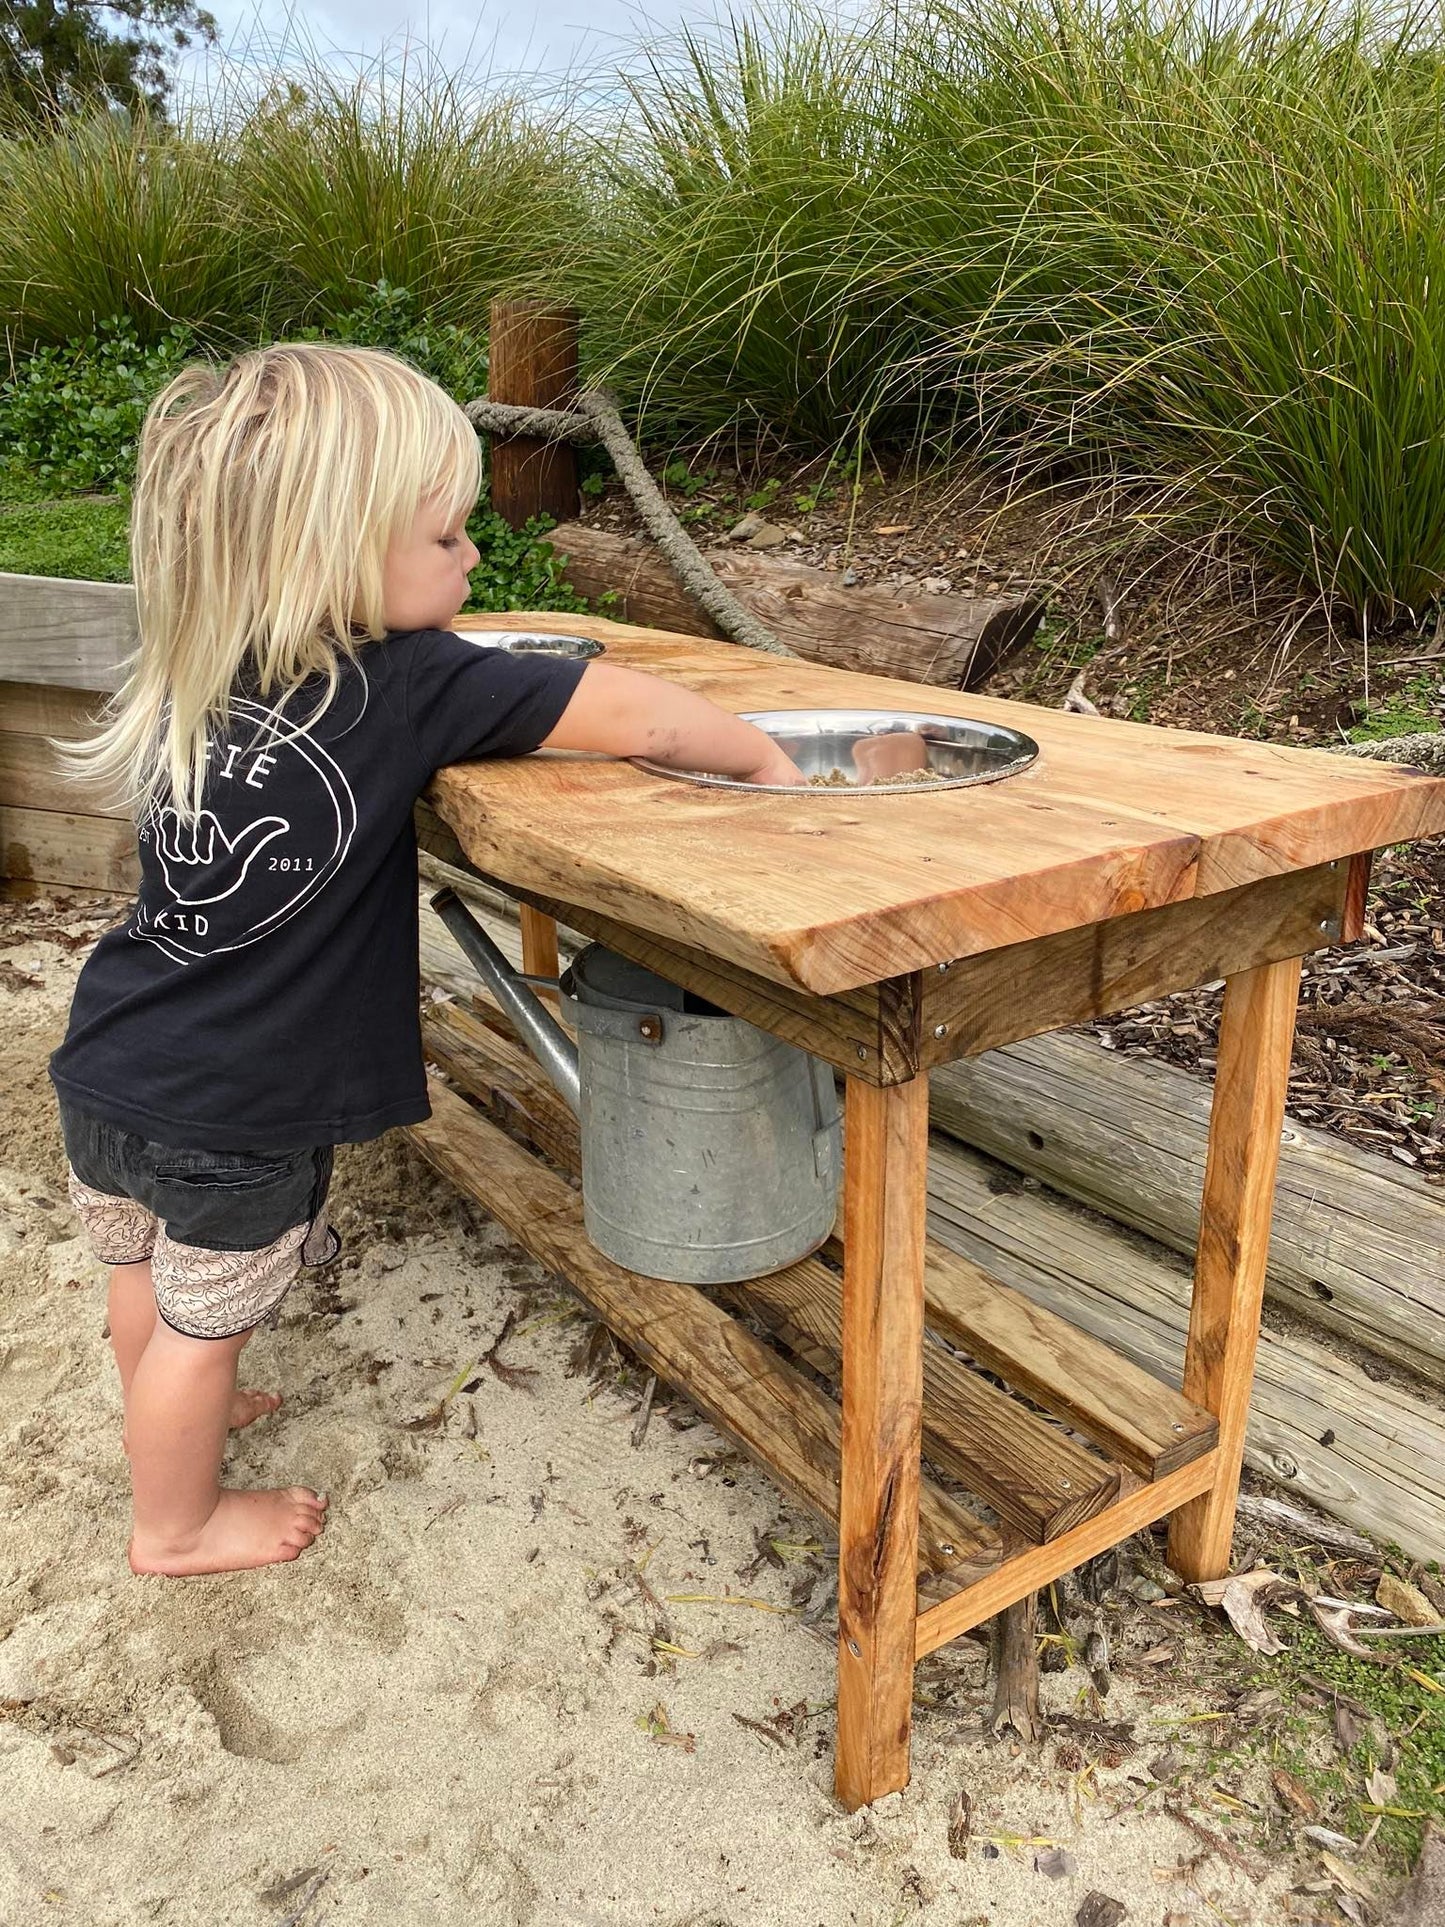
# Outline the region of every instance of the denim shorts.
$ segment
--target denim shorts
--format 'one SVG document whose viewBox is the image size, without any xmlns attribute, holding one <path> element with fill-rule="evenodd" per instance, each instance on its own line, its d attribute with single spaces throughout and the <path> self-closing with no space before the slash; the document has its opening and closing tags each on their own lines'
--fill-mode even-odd
<svg viewBox="0 0 1445 1927">
<path fill-rule="evenodd" d="M 60 1117 L 69 1167 L 69 1195 L 100 1263 L 112 1266 L 150 1260 L 158 1313 L 169 1326 L 190 1338 L 232 1338 L 276 1315 L 301 1266 L 329 1263 L 340 1249 L 339 1235 L 327 1224 L 326 1203 L 335 1151 L 331 1145 L 271 1153 L 184 1149 L 158 1144 L 60 1099 Z"/>
</svg>

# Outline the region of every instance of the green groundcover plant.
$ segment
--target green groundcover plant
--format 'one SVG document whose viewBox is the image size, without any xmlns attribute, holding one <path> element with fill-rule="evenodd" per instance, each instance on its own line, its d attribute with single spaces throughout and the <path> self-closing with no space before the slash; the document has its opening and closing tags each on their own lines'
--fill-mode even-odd
<svg viewBox="0 0 1445 1927">
<path fill-rule="evenodd" d="M 61 345 L 40 348 L 19 363 L 9 380 L 0 385 L 0 477 L 8 472 L 12 491 L 25 483 L 50 495 L 111 491 L 126 486 L 133 475 L 139 431 L 150 400 L 195 352 L 193 333 L 183 324 L 175 324 L 157 339 L 143 346 L 128 318 L 109 317 L 85 337 Z"/>
<path fill-rule="evenodd" d="M 42 346 L 17 361 L 9 378 L 0 384 L 0 467 L 21 471 L 54 494 L 108 490 L 127 485 L 133 475 L 139 426 L 152 399 L 183 364 L 205 352 L 190 325 L 176 322 L 157 337 L 143 342 L 128 315 L 109 316 L 87 335 L 56 346 Z M 466 400 L 486 390 L 486 340 L 451 323 L 423 322 L 410 291 L 382 282 L 369 289 L 328 328 L 298 328 L 290 338 L 311 340 L 327 338 L 387 349 L 402 356 L 454 395 Z"/>
<path fill-rule="evenodd" d="M 192 330 L 177 323 L 158 338 L 142 344 L 129 317 L 111 317 L 85 338 L 33 351 L 0 386 L 0 571 L 121 581 L 128 579 L 128 489 L 134 473 L 136 442 L 147 406 L 165 383 L 200 350 Z M 460 399 L 486 390 L 486 341 L 453 323 L 422 323 L 410 292 L 381 281 L 328 329 L 297 329 L 295 338 L 338 339 L 399 353 Z M 542 517 L 515 531 L 483 505 L 468 526 L 481 554 L 467 607 L 476 610 L 534 609 L 587 610 L 591 605 L 562 580 L 560 561 L 544 538 L 553 523 Z"/>
</svg>

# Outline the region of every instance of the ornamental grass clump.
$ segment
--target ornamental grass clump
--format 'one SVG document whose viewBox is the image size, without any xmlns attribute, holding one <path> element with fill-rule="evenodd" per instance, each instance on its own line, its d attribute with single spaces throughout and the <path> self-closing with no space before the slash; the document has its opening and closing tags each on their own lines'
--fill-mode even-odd
<svg viewBox="0 0 1445 1927">
<path fill-rule="evenodd" d="M 222 351 L 310 328 L 351 327 L 359 309 L 377 304 L 376 290 L 402 291 L 412 332 L 485 339 L 489 298 L 556 287 L 559 262 L 588 218 L 582 164 L 571 152 L 572 108 L 564 91 L 547 99 L 448 75 L 429 57 L 383 58 L 352 73 L 305 55 L 274 75 L 241 67 L 223 70 L 211 91 L 190 99 L 173 127 L 147 115 L 103 114 L 40 128 L 10 127 L 0 138 L 0 311 L 13 352 L 79 340 L 112 319 L 123 320 L 145 344 L 179 323 Z"/>
<path fill-rule="evenodd" d="M 277 332 L 303 325 L 325 326 L 355 309 L 364 292 L 379 285 L 406 289 L 417 317 L 484 337 L 491 296 L 527 294 L 548 286 L 577 225 L 586 219 L 569 153 L 570 108 L 449 76 L 434 58 L 410 56 L 346 75 L 317 61 L 255 107 L 235 131 L 236 222 L 256 277 L 270 292 L 271 320 Z"/>
<path fill-rule="evenodd" d="M 989 1 L 944 19 L 968 52 L 944 55 L 930 100 L 935 151 L 960 113 L 983 104 L 1010 153 L 992 177 L 1000 195 L 1010 179 L 1028 184 L 1012 211 L 1013 252 L 986 320 L 935 342 L 930 371 L 1025 475 L 1094 474 L 1141 528 L 1183 537 L 1226 532 L 1277 571 L 1312 583 L 1326 601 L 1366 622 L 1418 615 L 1445 587 L 1445 362 L 1430 294 L 1445 271 L 1445 222 L 1440 195 L 1445 62 L 1434 21 L 1381 21 L 1363 11 L 1277 4 L 1207 24 L 1193 9 L 1114 5 L 1060 15 L 1030 0 L 1001 25 Z"/>
<path fill-rule="evenodd" d="M 730 20 L 722 40 L 688 31 L 650 45 L 624 78 L 628 107 L 595 141 L 596 217 L 569 269 L 569 284 L 585 316 L 594 359 L 657 432 L 731 426 L 823 444 L 836 443 L 868 403 L 881 372 L 906 361 L 918 344 L 880 286 L 893 241 L 872 213 L 880 181 L 895 163 L 889 61 L 877 25 L 852 30 L 798 5 L 770 17 Z M 876 424 L 881 432 L 906 426 L 906 413 Z"/>
<path fill-rule="evenodd" d="M 865 439 L 995 459 L 1025 488 L 1097 482 L 1127 530 L 1201 541 L 1223 534 L 1365 623 L 1417 613 L 1445 587 L 1445 377 L 1435 316 L 1445 259 L 1441 171 L 1445 50 L 1437 17 L 1297 0 L 1206 13 L 1185 0 L 922 0 L 847 28 L 799 3 L 708 38 L 689 33 L 648 50 L 622 130 L 606 140 L 594 255 L 578 271 L 596 353 L 618 386 L 664 426 L 760 429 L 824 447 Z"/>
<path fill-rule="evenodd" d="M 206 329 L 237 329 L 259 293 L 246 279 L 244 255 L 231 218 L 231 163 L 219 135 L 171 129 L 143 112 L 102 114 L 20 132 L 4 140 L 0 182 L 0 311 L 11 350 L 72 341 L 113 320 L 124 320 L 142 344 L 162 339 L 177 320 Z"/>
</svg>

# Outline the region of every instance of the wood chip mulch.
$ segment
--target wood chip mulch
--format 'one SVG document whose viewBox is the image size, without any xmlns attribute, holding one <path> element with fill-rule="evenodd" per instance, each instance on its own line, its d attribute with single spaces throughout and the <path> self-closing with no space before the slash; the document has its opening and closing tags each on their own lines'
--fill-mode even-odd
<svg viewBox="0 0 1445 1927">
<path fill-rule="evenodd" d="M 1287 1105 L 1291 1116 L 1414 1169 L 1429 1182 L 1445 1187 L 1445 838 L 1379 852 L 1368 903 L 1366 934 L 1360 941 L 1306 957 Z M 1215 984 L 1175 995 L 1087 1026 L 1107 1048 L 1164 1059 L 1207 1077 L 1214 1072 L 1223 985 Z"/>
</svg>

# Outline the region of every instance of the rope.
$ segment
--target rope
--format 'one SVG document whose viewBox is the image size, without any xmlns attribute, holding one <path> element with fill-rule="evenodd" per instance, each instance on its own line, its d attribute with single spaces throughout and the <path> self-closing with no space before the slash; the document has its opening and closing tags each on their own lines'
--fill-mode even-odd
<svg viewBox="0 0 1445 1927">
<path fill-rule="evenodd" d="M 545 441 L 561 440 L 590 444 L 598 440 L 597 432 L 589 422 L 571 412 L 502 403 L 483 398 L 467 404 L 463 411 L 474 426 L 491 434 L 510 436 L 525 436 Z"/>
<path fill-rule="evenodd" d="M 475 427 L 493 434 L 522 435 L 545 441 L 602 442 L 645 525 L 679 583 L 731 640 L 765 653 L 796 659 L 796 655 L 723 584 L 674 515 L 645 466 L 611 398 L 602 390 L 588 390 L 579 395 L 575 412 L 521 407 L 483 399 L 468 404 L 464 411 Z"/>
<path fill-rule="evenodd" d="M 1445 731 L 1410 735 L 1364 743 L 1329 746 L 1335 753 L 1410 765 L 1418 770 L 1435 771 L 1445 775 Z"/>
</svg>

